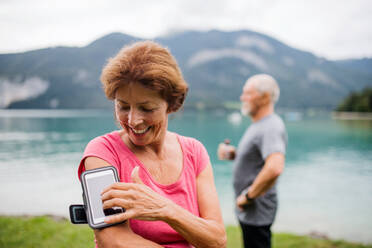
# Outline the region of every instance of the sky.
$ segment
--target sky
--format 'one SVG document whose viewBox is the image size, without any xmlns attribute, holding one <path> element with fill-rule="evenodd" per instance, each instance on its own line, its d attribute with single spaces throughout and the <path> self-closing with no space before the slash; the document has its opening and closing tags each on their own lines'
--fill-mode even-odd
<svg viewBox="0 0 372 248">
<path fill-rule="evenodd" d="M 315 55 L 329 59 L 339 59 L 372 57 L 372 0 L 366 0 L 190 0 L 58 0 L 0 0 L 0 53 L 13 53 L 54 46 L 85 46 L 96 39 L 112 32 L 120 32 L 142 38 L 150 39 L 185 30 L 196 30 L 205 31 L 213 29 L 224 31 L 249 30 L 259 32 L 273 37 L 293 47 L 314 53 Z"/>
</svg>

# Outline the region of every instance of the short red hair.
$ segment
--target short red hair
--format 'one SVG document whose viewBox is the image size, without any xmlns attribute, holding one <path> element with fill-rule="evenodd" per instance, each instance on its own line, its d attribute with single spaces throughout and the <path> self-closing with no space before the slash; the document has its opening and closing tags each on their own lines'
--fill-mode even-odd
<svg viewBox="0 0 372 248">
<path fill-rule="evenodd" d="M 183 104 L 188 90 L 188 86 L 184 79 L 175 59 L 167 49 L 152 41 L 141 41 L 128 46 L 123 47 L 115 57 L 111 58 L 102 70 L 101 80 L 106 97 L 111 100 L 115 100 L 115 94 L 118 89 L 123 86 L 130 83 L 139 83 L 145 87 L 158 92 L 163 99 L 168 103 L 168 111 L 173 112 L 177 111 Z"/>
</svg>

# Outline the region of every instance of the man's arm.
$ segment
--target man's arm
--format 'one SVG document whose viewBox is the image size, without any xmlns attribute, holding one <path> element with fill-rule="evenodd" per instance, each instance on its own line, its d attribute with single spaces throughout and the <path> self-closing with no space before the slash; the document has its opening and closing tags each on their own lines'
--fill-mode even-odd
<svg viewBox="0 0 372 248">
<path fill-rule="evenodd" d="M 282 153 L 274 153 L 268 156 L 262 169 L 255 179 L 253 183 L 249 188 L 247 194 L 249 198 L 256 198 L 262 195 L 270 189 L 275 183 L 277 179 L 280 175 L 284 169 L 285 161 L 285 157 Z M 241 207 L 248 203 L 248 201 L 244 193 L 237 197 L 237 205 Z"/>
</svg>

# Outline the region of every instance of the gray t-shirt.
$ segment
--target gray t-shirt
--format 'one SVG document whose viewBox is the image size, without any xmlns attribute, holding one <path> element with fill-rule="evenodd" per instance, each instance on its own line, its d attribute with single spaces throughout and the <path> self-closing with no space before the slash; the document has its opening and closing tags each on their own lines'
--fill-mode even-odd
<svg viewBox="0 0 372 248">
<path fill-rule="evenodd" d="M 236 154 L 234 170 L 234 189 L 236 198 L 242 191 L 252 184 L 254 180 L 261 170 L 265 162 L 265 160 L 270 154 L 278 152 L 285 154 L 287 142 L 287 135 L 283 121 L 277 114 L 271 114 L 250 125 L 245 132 L 238 146 Z M 236 213 L 239 221 L 249 225 L 261 226 L 266 225 L 270 225 L 274 222 L 277 206 L 276 184 L 263 195 L 257 198 L 242 211 L 236 207 Z"/>
</svg>

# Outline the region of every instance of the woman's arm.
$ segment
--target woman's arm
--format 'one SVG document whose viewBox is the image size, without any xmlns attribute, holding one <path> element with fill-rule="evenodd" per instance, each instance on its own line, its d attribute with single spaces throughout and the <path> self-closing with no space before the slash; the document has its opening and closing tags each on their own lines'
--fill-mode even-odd
<svg viewBox="0 0 372 248">
<path fill-rule="evenodd" d="M 206 168 L 201 172 L 197 178 L 197 195 L 200 217 L 196 216 L 172 201 L 158 194 L 148 187 L 144 185 L 138 175 L 138 166 L 132 171 L 132 179 L 134 183 L 115 183 L 105 190 L 102 198 L 104 202 L 104 208 L 108 208 L 116 206 L 124 207 L 127 212 L 110 217 L 104 222 L 113 223 L 132 218 L 143 220 L 160 220 L 166 222 L 190 243 L 194 246 L 203 248 L 212 247 L 226 247 L 226 235 L 223 223 L 216 190 L 214 183 L 212 167 L 209 163 Z"/>
<path fill-rule="evenodd" d="M 105 247 L 114 248 L 136 248 L 141 247 L 158 248 L 163 247 L 149 240 L 147 240 L 136 234 L 131 230 L 128 222 L 125 223 L 101 229 L 94 229 L 94 233 L 96 238 L 97 244 L 99 248 L 107 248 Z"/>
<path fill-rule="evenodd" d="M 127 248 L 134 247 L 132 248 L 141 247 L 152 247 L 157 248 L 161 246 L 151 241 L 147 240 L 136 234 L 132 231 L 129 225 L 129 221 L 125 222 L 125 223 L 100 229 L 94 229 L 94 231 L 97 242 L 99 248 L 114 247 L 123 247 Z M 108 166 L 110 166 L 110 164 L 103 160 L 96 157 L 89 157 L 84 160 L 85 169 L 88 170 Z"/>
<path fill-rule="evenodd" d="M 171 210 L 167 216 L 166 221 L 190 243 L 196 247 L 226 247 L 226 243 L 227 239 L 221 213 L 220 206 L 217 193 L 214 182 L 213 172 L 211 164 L 208 164 L 206 168 L 201 172 L 197 178 L 197 192 L 200 217 L 194 215 L 177 205 L 171 207 Z"/>
</svg>

